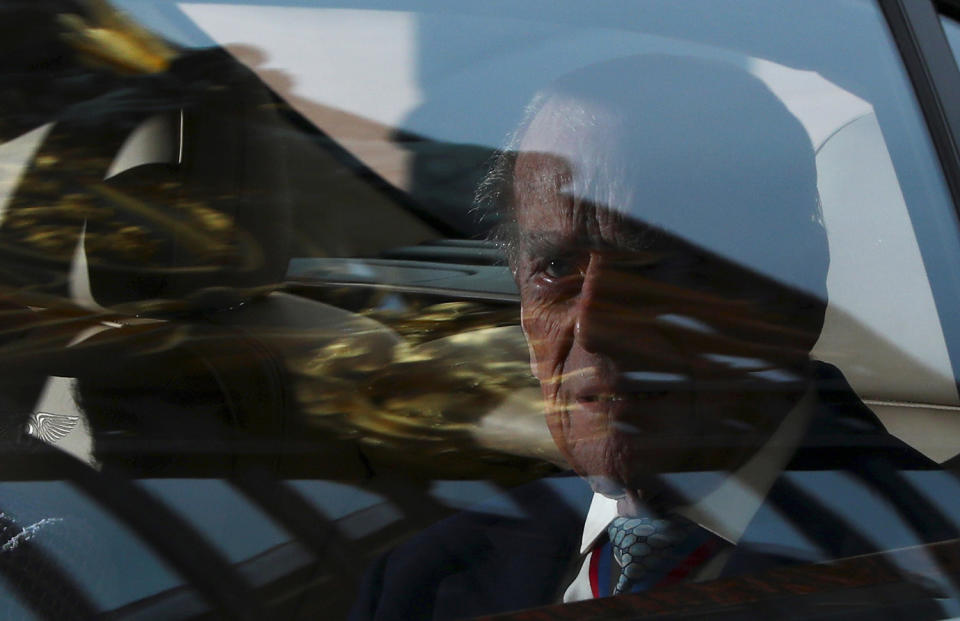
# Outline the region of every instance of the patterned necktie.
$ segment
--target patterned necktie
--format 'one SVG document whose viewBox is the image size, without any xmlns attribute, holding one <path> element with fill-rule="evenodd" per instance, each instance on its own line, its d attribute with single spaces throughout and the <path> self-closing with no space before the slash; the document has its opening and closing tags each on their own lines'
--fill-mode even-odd
<svg viewBox="0 0 960 621">
<path fill-rule="evenodd" d="M 658 582 L 673 569 L 706 544 L 711 543 L 712 535 L 694 523 L 677 515 L 667 519 L 616 517 L 607 528 L 614 559 L 621 569 L 618 582 L 613 591 L 614 595 L 645 590 Z"/>
</svg>

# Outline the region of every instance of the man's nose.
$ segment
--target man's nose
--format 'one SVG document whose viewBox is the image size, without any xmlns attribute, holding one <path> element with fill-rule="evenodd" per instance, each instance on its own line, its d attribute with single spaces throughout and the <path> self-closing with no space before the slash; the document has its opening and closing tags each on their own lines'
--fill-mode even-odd
<svg viewBox="0 0 960 621">
<path fill-rule="evenodd" d="M 597 254 L 592 254 L 586 269 L 575 309 L 574 336 L 580 346 L 592 353 L 610 353 L 619 339 L 630 338 L 629 334 L 625 333 L 629 319 L 631 302 L 632 297 L 626 275 L 612 268 L 609 261 Z"/>
</svg>

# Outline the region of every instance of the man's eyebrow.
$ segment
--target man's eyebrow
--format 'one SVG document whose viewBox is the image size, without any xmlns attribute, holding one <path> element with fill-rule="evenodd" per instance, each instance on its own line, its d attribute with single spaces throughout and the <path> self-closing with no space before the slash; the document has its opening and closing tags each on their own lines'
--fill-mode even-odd
<svg viewBox="0 0 960 621">
<path fill-rule="evenodd" d="M 655 244 L 656 234 L 652 234 L 650 230 L 638 230 L 623 236 L 613 242 L 585 233 L 571 235 L 546 231 L 529 231 L 521 232 L 517 238 L 517 248 L 523 254 L 530 256 L 556 256 L 587 249 L 614 252 L 620 251 L 645 253 L 649 252 L 660 253 L 652 249 Z"/>
<path fill-rule="evenodd" d="M 521 253 L 530 256 L 552 256 L 566 254 L 582 248 L 596 247 L 585 235 L 575 236 L 540 231 L 521 233 L 518 238 L 518 247 Z"/>
</svg>

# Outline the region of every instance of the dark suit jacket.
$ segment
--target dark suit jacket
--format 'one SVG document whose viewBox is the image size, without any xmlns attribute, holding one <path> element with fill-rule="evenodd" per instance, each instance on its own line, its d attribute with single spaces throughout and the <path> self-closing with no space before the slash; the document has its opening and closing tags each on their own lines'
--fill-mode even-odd
<svg viewBox="0 0 960 621">
<path fill-rule="evenodd" d="M 820 404 L 800 446 L 748 526 L 723 571 L 723 577 L 789 564 L 827 560 L 957 537 L 960 514 L 936 505 L 910 477 L 920 470 L 948 480 L 958 494 L 960 487 L 932 462 L 886 432 L 874 414 L 856 397 L 838 370 L 828 365 L 818 365 L 817 385 Z M 582 528 L 593 491 L 575 475 L 545 479 L 512 491 L 506 498 L 519 510 L 506 513 L 485 506 L 454 516 L 417 535 L 382 558 L 368 572 L 351 615 L 351 619 L 454 619 L 558 603 L 576 565 Z"/>
</svg>

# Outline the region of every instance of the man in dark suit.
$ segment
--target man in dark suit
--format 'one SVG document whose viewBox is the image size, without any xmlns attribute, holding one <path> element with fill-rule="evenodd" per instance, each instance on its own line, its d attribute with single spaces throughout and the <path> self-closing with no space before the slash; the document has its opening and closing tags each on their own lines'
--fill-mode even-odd
<svg viewBox="0 0 960 621">
<path fill-rule="evenodd" d="M 933 508 L 901 472 L 933 469 L 935 465 L 889 435 L 833 367 L 809 359 L 826 309 L 827 241 L 819 209 L 813 147 L 803 126 L 762 82 L 732 65 L 681 57 L 637 56 L 592 65 L 564 76 L 538 95 L 511 145 L 500 158 L 480 194 L 500 217 L 499 232 L 521 295 L 521 323 L 528 341 L 533 374 L 540 380 L 550 433 L 577 477 L 559 478 L 516 490 L 508 496 L 522 511 L 505 516 L 481 507 L 436 526 L 389 554 L 369 575 L 354 615 L 358 618 L 452 618 L 649 589 L 681 580 L 705 580 L 792 563 L 821 561 L 957 536 L 956 523 Z M 862 519 L 882 515 L 876 525 Z"/>
</svg>

